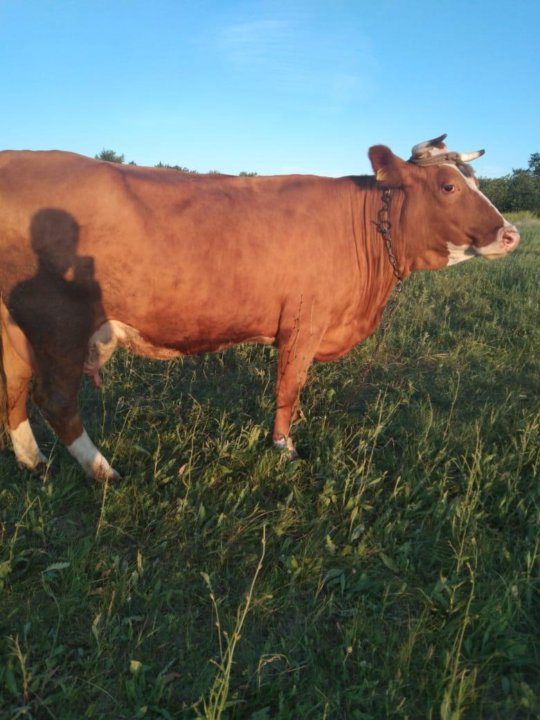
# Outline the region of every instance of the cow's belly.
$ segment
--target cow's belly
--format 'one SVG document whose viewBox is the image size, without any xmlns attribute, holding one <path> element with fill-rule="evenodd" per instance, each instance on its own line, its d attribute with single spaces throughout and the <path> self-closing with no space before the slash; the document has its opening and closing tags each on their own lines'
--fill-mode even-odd
<svg viewBox="0 0 540 720">
<path fill-rule="evenodd" d="M 108 320 L 90 338 L 84 372 L 96 378 L 100 368 L 108 361 L 116 348 L 120 346 L 137 355 L 154 359 L 166 360 L 199 351 L 219 351 L 236 344 L 239 340 L 207 342 L 201 345 L 194 345 L 193 350 L 189 349 L 181 350 L 161 345 L 144 338 L 136 328 L 116 320 Z M 240 342 L 270 344 L 274 343 L 275 337 L 257 336 L 241 338 Z"/>
<path fill-rule="evenodd" d="M 85 372 L 90 372 L 94 369 L 97 370 L 107 362 L 118 345 L 124 347 L 135 354 L 154 358 L 167 359 L 179 356 L 180 352 L 166 348 L 157 347 L 143 338 L 135 328 L 116 320 L 108 320 L 90 337 L 85 368 Z"/>
</svg>

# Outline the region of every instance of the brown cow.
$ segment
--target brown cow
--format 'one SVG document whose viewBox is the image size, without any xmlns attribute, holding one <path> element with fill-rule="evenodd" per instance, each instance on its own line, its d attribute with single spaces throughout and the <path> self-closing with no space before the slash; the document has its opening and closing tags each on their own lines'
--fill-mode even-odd
<svg viewBox="0 0 540 720">
<path fill-rule="evenodd" d="M 0 286 L 4 388 L 9 431 L 19 465 L 38 471 L 45 461 L 29 425 L 26 407 L 29 383 L 35 377 L 33 398 L 57 434 L 90 477 L 109 480 L 118 476 L 84 431 L 78 411 L 78 389 L 84 371 L 99 381 L 99 370 L 118 344 L 146 357 L 166 359 L 185 354 L 213 351 L 241 342 L 275 343 L 279 350 L 276 397 L 277 407 L 273 437 L 276 446 L 294 455 L 290 429 L 312 359 L 334 360 L 374 332 L 396 280 L 416 270 L 436 270 L 477 255 L 490 257 L 503 256 L 518 245 L 519 234 L 480 192 L 467 161 L 481 154 L 449 153 L 441 137 L 414 147 L 412 159 L 406 163 L 381 144 L 368 150 L 375 177 L 326 178 L 310 176 L 242 177 L 184 174 L 178 171 L 111 164 L 64 152 L 0 152 Z"/>
</svg>

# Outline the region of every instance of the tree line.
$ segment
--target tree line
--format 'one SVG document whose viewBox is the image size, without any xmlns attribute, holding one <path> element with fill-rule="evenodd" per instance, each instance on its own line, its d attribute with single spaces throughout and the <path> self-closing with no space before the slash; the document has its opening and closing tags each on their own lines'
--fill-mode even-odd
<svg viewBox="0 0 540 720">
<path fill-rule="evenodd" d="M 479 178 L 480 188 L 484 193 L 502 213 L 528 210 L 540 217 L 540 153 L 534 153 L 530 156 L 527 169 L 514 169 L 511 174 L 497 178 Z"/>
<path fill-rule="evenodd" d="M 125 163 L 125 155 L 116 153 L 114 150 L 104 149 L 99 154 L 95 155 L 95 159 L 118 163 Z M 154 166 L 160 168 L 173 169 L 190 174 L 198 174 L 198 171 L 183 166 L 167 164 L 160 162 Z M 241 171 L 238 176 L 257 176 L 256 172 Z M 210 170 L 208 174 L 222 174 L 217 170 Z M 130 161 L 128 165 L 136 165 L 135 161 Z"/>
<path fill-rule="evenodd" d="M 540 217 L 540 153 L 532 153 L 526 169 L 513 169 L 511 174 L 496 178 L 479 177 L 479 183 L 482 191 L 502 213 L 522 211 L 529 211 Z M 124 163 L 125 159 L 123 154 L 117 154 L 114 150 L 103 150 L 95 158 L 111 162 Z M 188 173 L 198 172 L 178 165 L 164 164 L 160 162 L 155 166 L 174 169 Z M 253 176 L 258 174 L 256 172 L 240 172 L 240 176 Z M 218 174 L 218 170 L 209 172 Z M 128 164 L 136 164 L 132 162 Z"/>
</svg>

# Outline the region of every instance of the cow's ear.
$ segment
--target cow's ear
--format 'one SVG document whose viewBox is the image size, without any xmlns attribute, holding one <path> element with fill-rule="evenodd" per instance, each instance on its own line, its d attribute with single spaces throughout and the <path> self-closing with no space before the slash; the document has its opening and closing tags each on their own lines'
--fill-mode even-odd
<svg viewBox="0 0 540 720">
<path fill-rule="evenodd" d="M 389 148 L 383 145 L 378 145 L 370 147 L 368 155 L 375 173 L 376 179 L 379 184 L 384 187 L 392 187 L 400 186 L 405 184 L 405 177 L 404 166 L 407 164 L 391 152 Z"/>
</svg>

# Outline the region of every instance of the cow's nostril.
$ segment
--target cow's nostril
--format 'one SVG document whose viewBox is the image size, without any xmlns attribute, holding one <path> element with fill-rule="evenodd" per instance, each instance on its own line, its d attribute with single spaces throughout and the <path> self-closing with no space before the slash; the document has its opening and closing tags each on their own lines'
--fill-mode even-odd
<svg viewBox="0 0 540 720">
<path fill-rule="evenodd" d="M 510 250 L 517 246 L 520 236 L 516 229 L 508 229 L 503 233 L 502 238 L 502 244 L 506 250 Z"/>
</svg>

